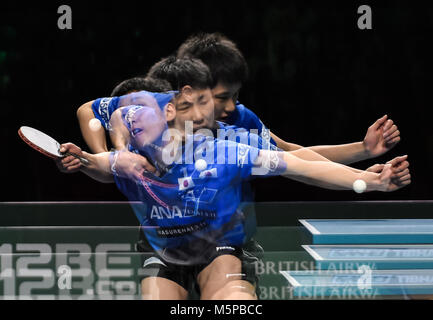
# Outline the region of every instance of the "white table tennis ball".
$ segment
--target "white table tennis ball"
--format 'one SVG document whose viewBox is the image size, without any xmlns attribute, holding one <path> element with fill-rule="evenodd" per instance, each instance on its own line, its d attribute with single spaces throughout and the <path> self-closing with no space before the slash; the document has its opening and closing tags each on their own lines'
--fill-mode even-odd
<svg viewBox="0 0 433 320">
<path fill-rule="evenodd" d="M 363 193 L 366 189 L 367 187 L 366 182 L 360 179 L 357 179 L 353 184 L 353 188 L 356 193 Z"/>
<path fill-rule="evenodd" d="M 89 121 L 89 128 L 93 131 L 98 131 L 102 126 L 100 120 L 96 118 L 94 118 Z"/>
<path fill-rule="evenodd" d="M 195 162 L 195 169 L 200 172 L 206 169 L 207 167 L 207 163 L 204 159 L 200 159 Z"/>
</svg>

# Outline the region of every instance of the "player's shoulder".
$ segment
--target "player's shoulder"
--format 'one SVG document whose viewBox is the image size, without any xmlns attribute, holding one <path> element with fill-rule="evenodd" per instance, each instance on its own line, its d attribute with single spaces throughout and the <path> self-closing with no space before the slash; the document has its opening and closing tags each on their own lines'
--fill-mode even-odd
<svg viewBox="0 0 433 320">
<path fill-rule="evenodd" d="M 252 110 L 248 108 L 243 104 L 239 102 L 236 103 L 236 108 L 238 111 L 240 115 L 247 117 L 253 117 L 258 118 L 258 117 Z"/>
<path fill-rule="evenodd" d="M 237 115 L 235 121 L 232 121 L 234 125 L 248 129 L 261 129 L 262 125 L 262 121 L 260 119 L 252 110 L 248 108 L 244 105 L 238 102 L 237 101 L 236 107 L 236 111 Z"/>
<path fill-rule="evenodd" d="M 226 138 L 228 134 L 248 134 L 248 132 L 244 127 L 240 127 L 235 124 L 228 124 L 224 122 L 217 121 L 218 126 L 217 129 L 217 134 L 216 138 L 219 139 L 221 134 Z"/>
</svg>

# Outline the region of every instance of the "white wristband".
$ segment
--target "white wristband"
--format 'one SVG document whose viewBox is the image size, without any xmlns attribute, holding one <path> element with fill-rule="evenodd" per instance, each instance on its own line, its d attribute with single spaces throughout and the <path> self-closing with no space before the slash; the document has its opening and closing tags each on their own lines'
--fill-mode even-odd
<svg viewBox="0 0 433 320">
<path fill-rule="evenodd" d="M 117 152 L 116 150 L 114 153 L 114 160 L 111 166 L 111 171 L 113 175 L 118 176 L 118 174 L 115 167 L 116 167 L 117 162 L 119 154 L 118 150 Z"/>
</svg>

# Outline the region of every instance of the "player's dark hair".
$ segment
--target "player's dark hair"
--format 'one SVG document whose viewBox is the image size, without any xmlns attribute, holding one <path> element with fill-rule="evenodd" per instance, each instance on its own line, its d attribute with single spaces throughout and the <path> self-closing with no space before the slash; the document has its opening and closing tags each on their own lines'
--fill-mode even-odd
<svg viewBox="0 0 433 320">
<path fill-rule="evenodd" d="M 248 67 L 245 59 L 243 55 L 237 47 L 236 44 L 221 33 L 201 33 L 191 36 L 180 46 L 177 52 L 177 58 L 185 58 L 187 57 L 201 59 L 209 68 L 214 81 L 212 87 L 216 86 L 219 81 L 226 84 L 242 83 L 246 81 L 248 76 Z"/>
<path fill-rule="evenodd" d="M 172 90 L 170 83 L 162 79 L 157 79 L 149 77 L 144 78 L 142 77 L 136 77 L 123 81 L 115 87 L 111 94 L 112 97 L 125 95 L 134 91 L 140 91 L 144 90 L 152 92 L 164 92 Z"/>
<path fill-rule="evenodd" d="M 211 88 L 213 83 L 209 69 L 201 60 L 192 58 L 185 58 L 179 59 L 172 55 L 161 60 L 152 66 L 147 75 L 149 77 L 160 79 L 168 81 L 174 90 L 179 90 L 184 86 L 188 85 L 196 89 L 202 89 Z"/>
</svg>

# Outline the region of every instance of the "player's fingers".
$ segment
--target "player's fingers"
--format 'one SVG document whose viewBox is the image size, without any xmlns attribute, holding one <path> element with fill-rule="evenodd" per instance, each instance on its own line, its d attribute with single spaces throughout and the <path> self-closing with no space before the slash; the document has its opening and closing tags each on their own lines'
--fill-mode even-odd
<svg viewBox="0 0 433 320">
<path fill-rule="evenodd" d="M 394 124 L 392 120 L 390 119 L 386 121 L 383 127 L 383 131 L 385 132 L 391 128 Z"/>
<path fill-rule="evenodd" d="M 393 168 L 394 173 L 398 173 L 403 171 L 407 169 L 408 167 L 409 169 L 409 161 L 405 161 L 401 163 Z"/>
<path fill-rule="evenodd" d="M 409 174 L 406 175 L 398 179 L 400 182 L 403 182 L 411 179 L 411 175 Z"/>
<path fill-rule="evenodd" d="M 397 127 L 396 125 L 393 125 L 390 127 L 386 125 L 385 125 L 383 129 L 383 135 L 384 137 L 388 136 L 392 134 L 399 129 Z M 388 125 L 388 122 L 387 123 Z"/>
<path fill-rule="evenodd" d="M 366 171 L 370 172 L 374 172 L 377 173 L 382 171 L 385 165 L 383 164 L 376 164 L 372 166 L 367 169 Z"/>
<path fill-rule="evenodd" d="M 393 176 L 396 178 L 400 178 L 404 176 L 405 176 L 410 173 L 409 169 L 406 169 L 400 172 L 396 173 L 395 172 Z"/>
<path fill-rule="evenodd" d="M 405 182 L 398 184 L 397 184 L 395 189 L 393 190 L 398 190 L 403 188 L 411 183 L 411 181 L 405 181 Z"/>
<path fill-rule="evenodd" d="M 78 159 L 74 158 L 74 160 L 70 161 L 66 166 L 68 169 L 71 168 L 75 169 L 80 167 L 81 166 L 81 162 Z"/>
<path fill-rule="evenodd" d="M 386 162 L 388 163 L 388 162 L 392 164 L 396 164 L 404 161 L 408 158 L 408 155 L 406 154 L 403 156 L 399 156 L 394 158 L 390 161 Z"/>
<path fill-rule="evenodd" d="M 385 122 L 387 119 L 387 115 L 384 115 L 384 116 L 377 120 L 376 121 L 371 127 L 372 129 L 376 130 L 382 126 Z"/>
<path fill-rule="evenodd" d="M 80 161 L 76 159 L 75 159 L 71 161 L 66 164 L 63 164 L 63 167 L 67 169 L 72 167 L 76 168 L 74 167 L 80 167 L 81 165 Z"/>
<path fill-rule="evenodd" d="M 146 170 L 152 173 L 154 173 L 156 172 L 156 168 L 152 166 L 146 158 L 142 157 L 141 156 L 139 163 L 140 166 Z"/>
<path fill-rule="evenodd" d="M 399 136 L 397 137 L 396 137 L 390 140 L 385 141 L 385 143 L 389 146 L 394 145 L 401 141 L 401 137 Z"/>
<path fill-rule="evenodd" d="M 62 159 L 61 161 L 63 165 L 67 165 L 72 164 L 70 163 L 76 160 L 78 160 L 78 159 L 72 156 L 67 156 L 63 158 Z"/>
<path fill-rule="evenodd" d="M 400 131 L 398 130 L 394 130 L 392 131 L 388 130 L 383 136 L 385 140 L 385 141 L 390 140 L 399 136 L 400 136 Z"/>
<path fill-rule="evenodd" d="M 68 142 L 69 143 L 64 143 L 60 145 L 59 151 L 62 153 L 70 152 L 71 153 L 75 153 L 79 154 L 81 152 L 81 148 L 72 143 Z"/>
<path fill-rule="evenodd" d="M 64 160 L 56 159 L 55 162 L 59 170 L 64 173 L 72 173 L 80 169 L 81 168 L 81 164 L 79 160 L 78 159 L 75 159 L 72 161 L 68 162 L 65 164 L 61 161 Z M 77 162 L 76 160 L 77 160 L 79 161 Z"/>
<path fill-rule="evenodd" d="M 393 173 L 395 173 L 396 174 L 401 172 L 407 169 L 408 167 L 409 169 L 409 165 L 410 165 L 408 161 L 404 161 L 403 163 L 399 163 L 396 165 L 392 167 Z"/>
<path fill-rule="evenodd" d="M 74 146 L 73 144 L 68 142 L 69 143 L 64 143 L 60 145 L 59 150 L 59 151 L 63 153 L 63 152 L 67 152 L 68 151 Z"/>
<path fill-rule="evenodd" d="M 401 188 L 410 184 L 411 184 L 411 180 L 409 178 L 408 180 L 402 181 L 396 184 L 400 187 L 398 188 Z"/>
<path fill-rule="evenodd" d="M 392 166 L 396 166 L 400 163 L 405 161 L 408 157 L 408 155 L 403 155 L 405 156 L 399 156 L 394 158 L 386 163 L 387 164 L 391 164 Z"/>
<path fill-rule="evenodd" d="M 394 173 L 398 173 L 403 171 L 407 169 L 410 165 L 408 161 L 403 161 L 405 162 L 401 163 L 394 167 L 393 168 Z"/>
<path fill-rule="evenodd" d="M 75 163 L 67 167 L 68 172 L 69 171 L 73 171 L 79 169 L 81 166 L 81 164 L 78 160 L 78 164 Z"/>
</svg>

